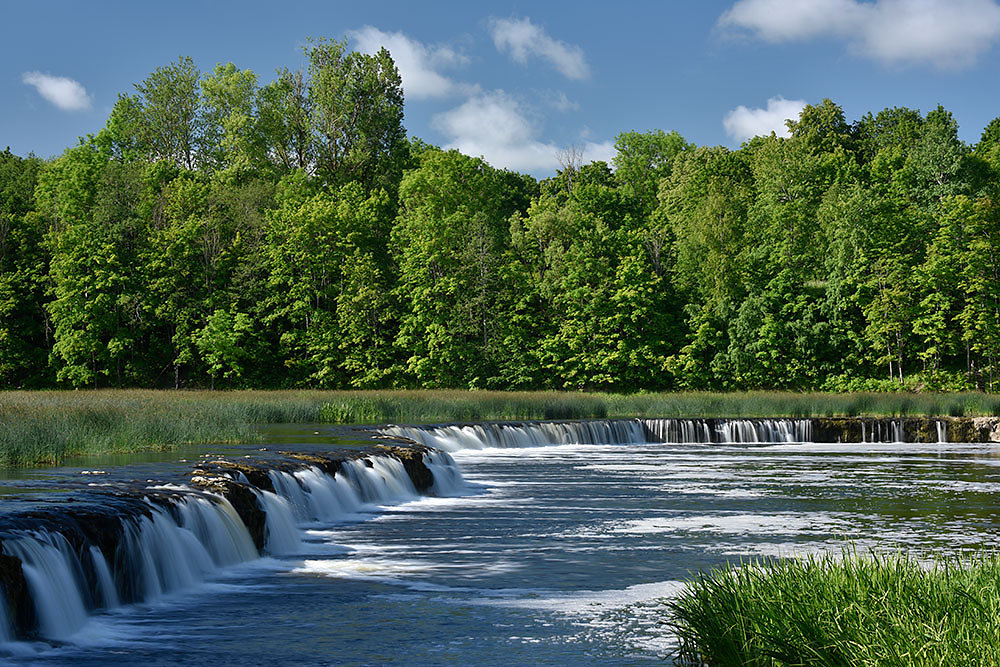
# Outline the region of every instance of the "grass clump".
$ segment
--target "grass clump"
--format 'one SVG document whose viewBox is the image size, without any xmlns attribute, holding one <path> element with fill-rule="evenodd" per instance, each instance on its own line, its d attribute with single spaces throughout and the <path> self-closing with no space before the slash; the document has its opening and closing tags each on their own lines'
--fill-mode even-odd
<svg viewBox="0 0 1000 667">
<path fill-rule="evenodd" d="M 777 561 L 761 561 L 727 566 L 698 576 L 672 604 L 670 624 L 680 643 L 680 658 L 686 662 L 713 667 L 744 666 L 811 666 L 862 665 L 870 667 L 950 665 L 1000 665 L 1000 557 L 991 555 L 961 560 L 943 560 L 928 568 L 903 554 L 861 557 L 850 552 L 839 559 L 830 555 Z"/>
<path fill-rule="evenodd" d="M 101 390 L 83 391 L 0 392 L 0 468 L 59 463 L 66 457 L 80 454 L 119 453 L 172 448 L 187 443 L 249 442 L 254 439 L 254 425 L 273 423 L 336 423 L 340 424 L 425 423 L 651 417 L 705 418 L 768 417 L 878 416 L 1000 415 L 1000 397 L 977 393 L 955 394 L 844 394 L 773 392 L 724 393 L 694 392 L 628 395 L 561 392 L 500 392 L 445 390 L 375 391 L 238 391 Z"/>
</svg>

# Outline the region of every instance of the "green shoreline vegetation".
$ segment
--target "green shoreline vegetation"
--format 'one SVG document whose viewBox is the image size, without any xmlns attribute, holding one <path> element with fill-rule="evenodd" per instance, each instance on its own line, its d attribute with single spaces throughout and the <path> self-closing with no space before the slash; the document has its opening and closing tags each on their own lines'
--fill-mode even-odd
<svg viewBox="0 0 1000 667">
<path fill-rule="evenodd" d="M 719 393 L 697 392 L 622 395 L 563 392 L 505 392 L 438 390 L 386 391 L 234 391 L 88 390 L 84 391 L 34 391 L 0 392 L 0 467 L 55 465 L 72 455 L 167 450 L 184 444 L 249 443 L 256 441 L 255 425 L 280 423 L 374 424 L 379 423 L 424 423 L 650 417 L 796 417 L 989 416 L 1000 415 L 1000 397 L 981 393 L 915 394 L 893 393 L 838 394 L 778 392 Z"/>
<path fill-rule="evenodd" d="M 841 557 L 827 555 L 733 564 L 697 576 L 670 605 L 670 625 L 680 639 L 682 663 L 710 667 L 820 666 L 911 667 L 947 665 L 1000 665 L 1000 556 L 986 555 L 936 561 L 931 567 L 903 554 L 861 556 L 849 551 Z"/>
<path fill-rule="evenodd" d="M 104 126 L 51 160 L 0 152 L 0 389 L 86 388 L 281 389 L 465 389 L 612 392 L 791 390 L 797 391 L 992 390 L 1000 378 L 1000 117 L 988 123 L 976 144 L 965 143 L 947 109 L 888 108 L 851 121 L 832 100 L 810 105 L 788 123 L 789 137 L 757 136 L 736 149 L 692 145 L 674 130 L 626 131 L 617 136 L 611 161 L 584 162 L 568 150 L 563 169 L 541 180 L 406 136 L 402 82 L 389 52 L 353 53 L 344 41 L 309 40 L 301 66 L 267 79 L 229 62 L 201 71 L 189 57 L 162 66 L 119 96 Z"/>
</svg>

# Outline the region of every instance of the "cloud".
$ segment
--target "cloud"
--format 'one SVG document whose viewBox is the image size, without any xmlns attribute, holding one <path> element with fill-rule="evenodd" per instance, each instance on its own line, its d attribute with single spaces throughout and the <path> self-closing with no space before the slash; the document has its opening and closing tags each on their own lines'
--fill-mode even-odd
<svg viewBox="0 0 1000 667">
<path fill-rule="evenodd" d="M 797 119 L 806 104 L 805 100 L 787 100 L 779 96 L 768 99 L 767 108 L 751 108 L 741 105 L 727 113 L 723 121 L 724 128 L 728 135 L 738 141 L 742 142 L 752 137 L 762 135 L 769 135 L 772 131 L 779 136 L 790 136 L 784 121 L 788 119 Z"/>
<path fill-rule="evenodd" d="M 564 92 L 558 91 L 549 91 L 544 94 L 546 103 L 554 109 L 562 113 L 579 110 L 579 104 L 569 99 Z"/>
<path fill-rule="evenodd" d="M 473 96 L 457 108 L 435 115 L 432 126 L 448 138 L 447 148 L 454 148 L 468 155 L 484 157 L 492 166 L 522 171 L 554 170 L 559 168 L 559 154 L 565 149 L 555 144 L 538 140 L 539 131 L 528 110 L 501 89 Z M 609 142 L 603 143 L 587 142 L 583 147 L 585 160 L 607 159 L 613 147 Z"/>
<path fill-rule="evenodd" d="M 24 84 L 33 86 L 42 97 L 60 109 L 68 111 L 84 110 L 91 107 L 91 98 L 80 83 L 70 78 L 53 76 L 35 71 L 23 73 L 22 80 Z"/>
<path fill-rule="evenodd" d="M 443 46 L 428 46 L 399 32 L 387 33 L 371 26 L 365 26 L 358 30 L 352 31 L 348 35 L 355 41 L 358 50 L 367 53 L 375 53 L 384 46 L 390 53 L 402 78 L 405 96 L 412 99 L 425 99 L 445 97 L 457 94 L 473 94 L 478 91 L 478 86 L 459 83 L 439 73 L 439 69 L 460 66 L 467 63 L 467 58 L 453 49 Z"/>
<path fill-rule="evenodd" d="M 773 43 L 821 38 L 833 38 L 845 41 L 850 52 L 888 65 L 929 64 L 940 69 L 956 69 L 970 66 L 1000 38 L 1000 4 L 995 0 L 877 0 L 873 2 L 853 0 L 739 0 L 718 19 L 719 27 L 747 33 L 762 40 Z"/>
<path fill-rule="evenodd" d="M 546 60 L 565 76 L 571 79 L 583 79 L 589 77 L 589 70 L 581 48 L 552 38 L 540 27 L 533 24 L 528 18 L 523 19 L 495 19 L 490 21 L 490 31 L 496 48 L 501 52 L 508 51 L 513 60 L 521 64 L 526 64 L 531 57 L 538 57 Z"/>
</svg>

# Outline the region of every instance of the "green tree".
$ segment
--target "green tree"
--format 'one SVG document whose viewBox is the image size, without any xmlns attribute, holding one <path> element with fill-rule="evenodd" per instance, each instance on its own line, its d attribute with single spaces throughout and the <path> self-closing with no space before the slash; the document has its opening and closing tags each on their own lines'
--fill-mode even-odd
<svg viewBox="0 0 1000 667">
<path fill-rule="evenodd" d="M 346 41 L 320 39 L 310 43 L 307 48 L 313 155 L 317 178 L 335 187 L 357 180 L 368 192 L 382 188 L 394 194 L 401 175 L 401 167 L 406 148 L 403 119 L 403 94 L 401 78 L 387 50 L 383 48 L 377 54 L 371 55 L 346 51 Z"/>
<path fill-rule="evenodd" d="M 41 219 L 34 211 L 34 192 L 42 162 L 34 157 L 20 158 L 12 154 L 8 148 L 0 156 L 0 386 L 14 388 L 40 385 L 49 379 L 45 368 L 49 345 L 47 316 L 44 307 L 44 295 L 48 258 L 43 249 L 44 226 Z"/>
<path fill-rule="evenodd" d="M 505 286 L 502 280 L 503 251 L 508 246 L 508 218 L 527 204 L 526 182 L 519 177 L 493 169 L 480 159 L 467 157 L 455 151 L 426 150 L 420 157 L 420 167 L 407 173 L 400 187 L 400 212 L 392 233 L 392 248 L 400 272 L 398 292 L 402 309 L 398 345 L 407 357 L 406 369 L 422 387 L 487 386 L 496 375 L 501 361 L 497 355 L 503 314 L 499 307 Z"/>
<path fill-rule="evenodd" d="M 630 193 L 639 203 L 645 216 L 649 215 L 656 207 L 660 181 L 670 174 L 674 159 L 681 151 L 690 150 L 691 146 L 676 132 L 667 133 L 661 130 L 647 132 L 628 132 L 619 134 L 615 143 L 616 154 L 612 161 L 615 168 L 615 176 L 619 183 L 628 188 Z"/>
<path fill-rule="evenodd" d="M 135 87 L 138 94 L 136 98 L 120 102 L 123 111 L 128 108 L 137 110 L 136 128 L 140 133 L 140 142 L 147 149 L 150 161 L 165 160 L 188 170 L 195 169 L 199 161 L 206 157 L 204 142 L 204 124 L 199 87 L 200 74 L 191 57 L 180 57 L 177 61 L 157 69 Z M 210 146 L 207 155 L 212 152 Z"/>
</svg>

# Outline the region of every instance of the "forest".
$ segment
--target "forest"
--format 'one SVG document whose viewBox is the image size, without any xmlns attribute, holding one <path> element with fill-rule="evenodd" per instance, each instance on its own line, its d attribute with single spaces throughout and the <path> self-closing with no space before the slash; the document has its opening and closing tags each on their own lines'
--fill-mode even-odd
<svg viewBox="0 0 1000 667">
<path fill-rule="evenodd" d="M 406 135 L 402 81 L 387 50 L 373 55 L 349 51 L 344 40 L 309 41 L 303 69 L 281 71 L 265 84 L 252 72 L 226 63 L 204 73 L 186 57 L 159 68 L 117 100 L 105 126 L 52 160 L 0 153 L 0 387 L 299 388 L 449 388 L 631 392 L 673 390 L 994 390 L 1000 375 L 1000 117 L 988 124 L 975 146 L 964 143 L 949 111 L 888 108 L 850 122 L 832 100 L 806 107 L 789 125 L 790 137 L 755 137 L 737 149 L 691 145 L 675 131 L 622 132 L 612 162 L 583 163 L 576 151 L 566 150 L 558 175 L 540 181 Z"/>
</svg>

